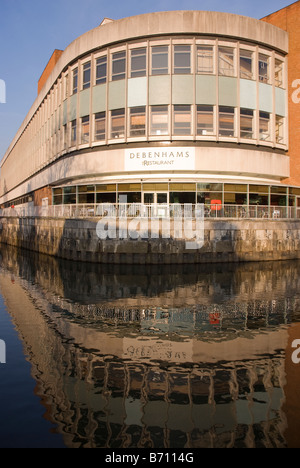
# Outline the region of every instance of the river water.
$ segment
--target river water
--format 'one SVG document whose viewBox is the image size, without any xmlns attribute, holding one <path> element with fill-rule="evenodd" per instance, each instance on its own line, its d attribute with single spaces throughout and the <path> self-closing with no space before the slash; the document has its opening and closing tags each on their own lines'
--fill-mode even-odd
<svg viewBox="0 0 300 468">
<path fill-rule="evenodd" d="M 300 265 L 298 261 L 192 266 L 188 265 L 169 267 L 109 266 L 64 261 L 0 245 L 0 341 L 5 344 L 5 354 L 0 365 L 0 447 L 101 448 L 119 449 L 124 448 L 276 448 L 300 447 L 300 365 L 293 358 L 297 354 L 292 346 L 295 340 L 300 338 Z"/>
</svg>

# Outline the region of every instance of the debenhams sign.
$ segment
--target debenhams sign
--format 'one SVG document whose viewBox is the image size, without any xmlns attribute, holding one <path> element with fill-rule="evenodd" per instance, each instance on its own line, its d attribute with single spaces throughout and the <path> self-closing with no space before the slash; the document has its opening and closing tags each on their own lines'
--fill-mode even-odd
<svg viewBox="0 0 300 468">
<path fill-rule="evenodd" d="M 151 170 L 156 171 L 193 170 L 195 170 L 195 148 L 181 147 L 171 147 L 169 148 L 155 147 L 153 148 L 142 148 L 125 150 L 125 171 L 147 171 Z"/>
</svg>

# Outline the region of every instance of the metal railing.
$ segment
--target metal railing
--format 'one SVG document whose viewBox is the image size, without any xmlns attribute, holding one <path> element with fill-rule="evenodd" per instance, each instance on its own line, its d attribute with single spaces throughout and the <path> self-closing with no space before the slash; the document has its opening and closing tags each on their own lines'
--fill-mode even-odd
<svg viewBox="0 0 300 468">
<path fill-rule="evenodd" d="M 23 205 L 7 208 L 0 210 L 0 216 L 5 217 L 43 217 L 66 218 L 83 218 L 106 217 L 127 218 L 137 217 L 150 218 L 193 218 L 198 215 L 201 209 L 205 218 L 264 219 L 300 219 L 300 208 L 293 207 L 250 205 L 229 205 L 177 204 L 147 205 L 139 203 L 124 204 L 108 203 L 103 204 L 61 205 L 39 206 Z"/>
</svg>

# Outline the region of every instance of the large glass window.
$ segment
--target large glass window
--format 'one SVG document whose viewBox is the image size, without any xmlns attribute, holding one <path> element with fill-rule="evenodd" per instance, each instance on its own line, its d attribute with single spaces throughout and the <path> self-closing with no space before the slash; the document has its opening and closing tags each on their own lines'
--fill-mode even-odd
<svg viewBox="0 0 300 468">
<path fill-rule="evenodd" d="M 101 57 L 96 60 L 96 85 L 102 84 L 106 83 L 107 77 L 107 57 L 105 56 L 103 57 Z"/>
<path fill-rule="evenodd" d="M 83 65 L 83 90 L 86 89 L 90 88 L 91 80 L 91 62 L 88 62 Z"/>
<path fill-rule="evenodd" d="M 142 107 L 138 107 L 132 108 L 130 110 L 130 135 L 131 137 L 138 136 L 136 137 L 143 136 L 144 136 L 146 131 L 146 110 L 145 106 L 140 106 Z"/>
<path fill-rule="evenodd" d="M 76 204 L 76 186 L 72 186 L 68 187 L 64 187 L 63 190 L 63 204 Z"/>
<path fill-rule="evenodd" d="M 246 50 L 241 49 L 240 52 L 240 77 L 243 79 L 253 79 L 253 52 Z"/>
<path fill-rule="evenodd" d="M 213 46 L 205 45 L 198 45 L 197 48 L 197 73 L 200 74 L 213 74 L 214 72 L 214 48 Z"/>
<path fill-rule="evenodd" d="M 270 57 L 266 55 L 262 54 L 259 54 L 259 61 L 258 65 L 259 69 L 259 81 L 260 81 L 264 83 L 269 83 L 270 76 L 269 69 L 269 65 Z"/>
<path fill-rule="evenodd" d="M 150 134 L 153 135 L 167 135 L 169 132 L 169 123 L 168 106 L 151 106 L 150 113 Z"/>
<path fill-rule="evenodd" d="M 266 141 L 270 141 L 270 136 L 271 138 L 270 131 L 270 114 L 265 112 L 260 111 L 259 116 L 259 139 L 262 140 Z"/>
<path fill-rule="evenodd" d="M 169 70 L 168 60 L 169 60 L 168 46 L 154 46 L 156 47 L 152 47 L 152 75 L 163 75 L 168 74 Z"/>
<path fill-rule="evenodd" d="M 135 49 L 131 50 L 131 77 L 141 77 L 146 76 L 146 48 L 138 48 L 140 49 Z"/>
<path fill-rule="evenodd" d="M 119 109 L 111 111 L 111 139 L 124 138 L 125 134 L 125 109 Z"/>
<path fill-rule="evenodd" d="M 197 108 L 197 135 L 204 136 L 214 135 L 215 134 L 214 129 L 214 107 L 210 106 L 198 105 Z"/>
<path fill-rule="evenodd" d="M 219 47 L 219 75 L 228 76 L 232 77 L 236 75 L 235 70 L 235 49 L 230 47 Z"/>
<path fill-rule="evenodd" d="M 231 107 L 220 106 L 219 109 L 219 136 L 228 137 L 234 137 L 235 135 L 235 108 Z"/>
<path fill-rule="evenodd" d="M 95 202 L 95 186 L 93 185 L 86 185 L 82 186 L 78 186 L 78 203 L 81 204 L 94 204 Z"/>
<path fill-rule="evenodd" d="M 253 110 L 241 108 L 240 113 L 240 137 L 242 138 L 251 139 L 253 138 L 254 114 Z"/>
<path fill-rule="evenodd" d="M 89 116 L 84 116 L 86 117 L 82 117 L 81 122 L 81 143 L 83 144 L 87 144 L 89 143 L 90 131 L 90 120 Z"/>
<path fill-rule="evenodd" d="M 178 105 L 174 106 L 174 120 L 173 118 L 174 125 L 173 134 L 176 135 L 191 135 L 191 106 L 189 105 Z"/>
<path fill-rule="evenodd" d="M 114 53 L 112 56 L 112 81 L 115 81 L 125 79 L 126 75 L 126 54 L 125 50 L 120 52 Z"/>
<path fill-rule="evenodd" d="M 73 71 L 73 76 L 72 87 L 73 85 L 72 93 L 75 94 L 78 92 L 78 68 L 75 68 Z"/>
<path fill-rule="evenodd" d="M 174 48 L 174 74 L 190 74 L 191 72 L 191 46 L 189 45 L 175 45 Z"/>
<path fill-rule="evenodd" d="M 101 141 L 105 140 L 106 136 L 106 114 L 105 112 L 95 113 L 95 141 Z"/>
</svg>

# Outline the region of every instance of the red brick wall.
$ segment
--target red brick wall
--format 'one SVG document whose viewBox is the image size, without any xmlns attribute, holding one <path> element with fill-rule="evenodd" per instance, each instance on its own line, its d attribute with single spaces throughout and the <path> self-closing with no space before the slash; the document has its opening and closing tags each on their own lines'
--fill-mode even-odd
<svg viewBox="0 0 300 468">
<path fill-rule="evenodd" d="M 264 21 L 285 30 L 289 33 L 288 75 L 289 119 L 289 149 L 288 153 L 290 157 L 290 178 L 283 181 L 283 183 L 300 186 L 300 0 L 262 19 Z"/>
<path fill-rule="evenodd" d="M 49 187 L 45 187 L 43 188 L 38 190 L 34 192 L 34 205 L 37 206 L 42 206 L 42 199 L 44 198 L 48 198 L 48 205 L 52 205 L 52 189 Z"/>
<path fill-rule="evenodd" d="M 45 84 L 53 69 L 63 52 L 64 51 L 60 50 L 56 49 L 53 53 L 49 61 L 40 78 L 38 82 L 38 95 Z"/>
</svg>

